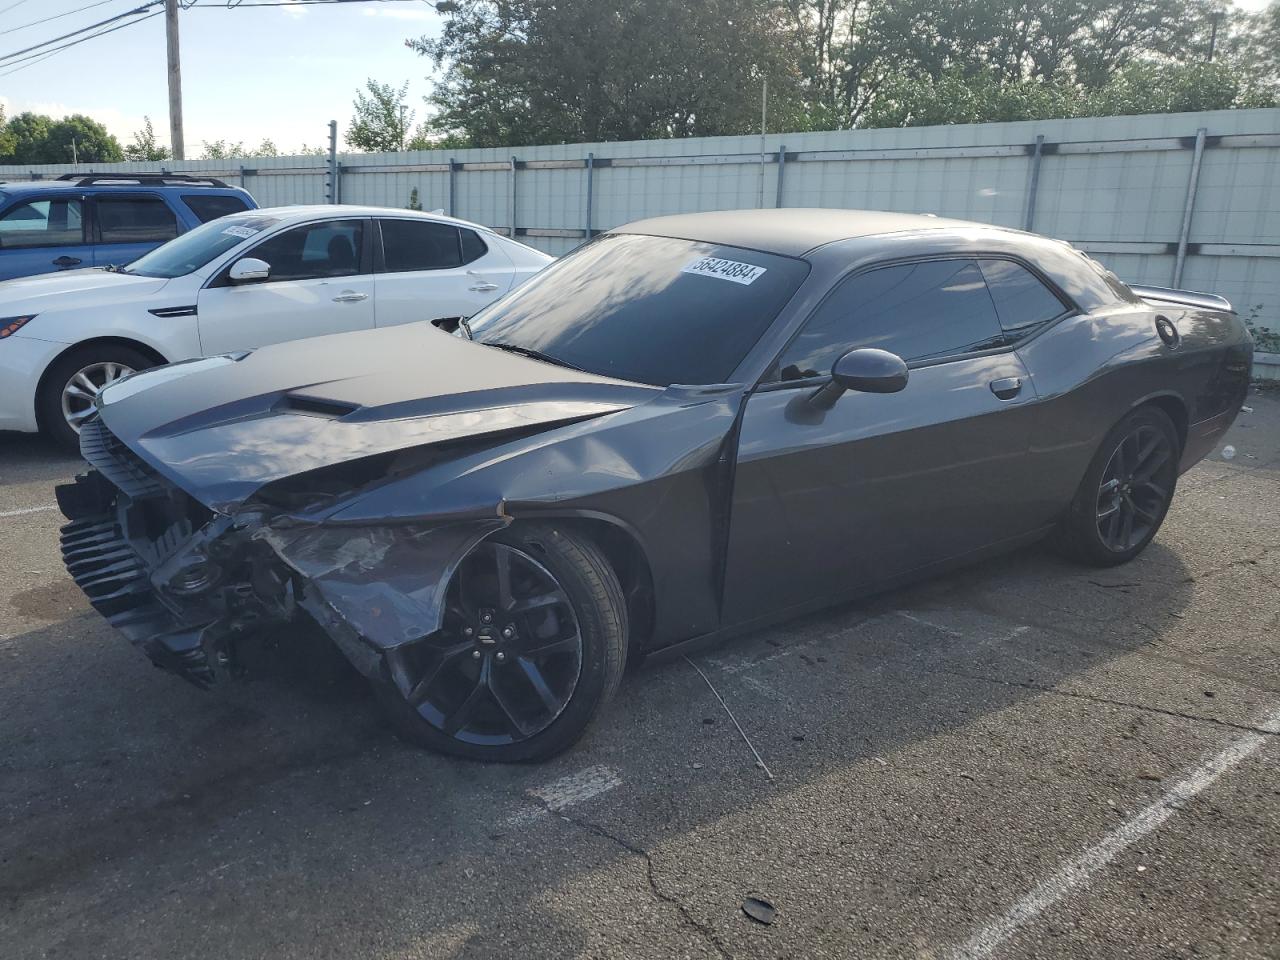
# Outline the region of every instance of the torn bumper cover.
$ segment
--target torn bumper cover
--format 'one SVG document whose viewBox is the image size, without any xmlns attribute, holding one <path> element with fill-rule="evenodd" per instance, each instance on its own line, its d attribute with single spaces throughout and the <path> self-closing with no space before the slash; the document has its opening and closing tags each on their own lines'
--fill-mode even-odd
<svg viewBox="0 0 1280 960">
<path fill-rule="evenodd" d="M 509 521 L 498 516 L 427 525 L 343 526 L 304 523 L 262 507 L 247 505 L 231 516 L 210 512 L 109 439 L 105 450 L 84 445 L 96 469 L 57 489 L 58 503 L 69 521 L 60 534 L 64 564 L 93 606 L 156 664 L 202 687 L 212 684 L 219 672 L 236 672 L 241 662 L 240 647 L 260 637 L 259 628 L 290 621 L 300 608 L 311 615 L 364 675 L 378 676 L 385 651 L 439 629 L 445 590 L 453 569 L 474 543 Z"/>
</svg>

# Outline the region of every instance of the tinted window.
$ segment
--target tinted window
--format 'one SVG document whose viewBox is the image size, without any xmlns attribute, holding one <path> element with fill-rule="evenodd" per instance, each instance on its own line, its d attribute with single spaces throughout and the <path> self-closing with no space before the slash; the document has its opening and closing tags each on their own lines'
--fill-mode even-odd
<svg viewBox="0 0 1280 960">
<path fill-rule="evenodd" d="M 999 346 L 1005 343 L 990 295 L 977 264 L 966 259 L 922 262 L 882 268 L 850 278 L 839 285 L 806 324 L 781 361 L 783 380 L 828 374 L 836 358 L 854 347 L 874 347 L 894 352 L 908 362 L 934 359 Z"/>
<path fill-rule="evenodd" d="M 999 260 L 984 260 L 980 263 L 1002 327 L 1012 343 L 1016 343 L 1028 337 L 1047 322 L 1062 314 L 1065 308 L 1062 302 L 1037 277 L 1024 267 L 1011 261 Z"/>
<path fill-rule="evenodd" d="M 563 258 L 470 319 L 471 333 L 477 341 L 505 343 L 536 350 L 596 373 L 654 385 L 716 383 L 729 378 L 809 272 L 805 261 L 737 248 L 693 241 L 635 235 L 605 235 Z"/>
<path fill-rule="evenodd" d="M 15 248 L 60 245 L 77 245 L 83 243 L 81 201 L 77 199 L 44 199 L 20 203 L 0 216 L 0 248 L 11 249 Z"/>
<path fill-rule="evenodd" d="M 248 208 L 246 203 L 240 197 L 234 196 L 212 195 L 193 195 L 181 197 L 196 216 L 203 223 L 231 214 L 243 212 Z"/>
<path fill-rule="evenodd" d="M 380 221 L 384 254 L 384 269 L 388 272 L 399 272 L 429 270 L 459 267 L 462 263 L 459 229 L 451 225 L 423 220 L 400 220 L 389 219 Z"/>
<path fill-rule="evenodd" d="M 354 219 L 310 224 L 287 230 L 246 251 L 245 255 L 263 260 L 270 265 L 269 281 L 295 280 L 358 275 L 364 224 L 362 220 Z"/>
<path fill-rule="evenodd" d="M 186 275 L 208 264 L 222 254 L 240 245 L 278 222 L 275 218 L 256 215 L 238 215 L 222 220 L 201 225 L 150 252 L 129 265 L 128 270 L 139 275 L 168 278 Z"/>
<path fill-rule="evenodd" d="M 462 244 L 462 264 L 468 264 L 483 257 L 488 251 L 487 245 L 476 232 L 468 229 L 460 229 Z"/>
<path fill-rule="evenodd" d="M 95 202 L 98 236 L 101 243 L 132 243 L 165 241 L 178 236 L 176 216 L 160 198 L 136 197 L 98 197 Z"/>
</svg>

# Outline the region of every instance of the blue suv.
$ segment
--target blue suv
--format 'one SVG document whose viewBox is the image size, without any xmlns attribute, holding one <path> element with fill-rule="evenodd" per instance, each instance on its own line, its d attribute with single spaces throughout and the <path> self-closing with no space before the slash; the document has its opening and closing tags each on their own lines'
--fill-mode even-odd
<svg viewBox="0 0 1280 960">
<path fill-rule="evenodd" d="M 217 179 L 170 174 L 65 174 L 55 180 L 0 184 L 0 280 L 70 269 L 125 264 L 207 220 L 258 207 L 249 193 Z"/>
</svg>

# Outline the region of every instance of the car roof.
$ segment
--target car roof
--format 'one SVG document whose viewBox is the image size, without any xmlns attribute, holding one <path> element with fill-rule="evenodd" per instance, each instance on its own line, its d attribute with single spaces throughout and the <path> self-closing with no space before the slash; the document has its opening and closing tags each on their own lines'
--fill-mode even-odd
<svg viewBox="0 0 1280 960">
<path fill-rule="evenodd" d="M 496 235 L 492 228 L 481 224 L 449 216 L 445 214 L 391 207 L 341 204 L 311 204 L 307 205 L 289 205 L 261 208 L 240 213 L 235 216 L 272 217 L 285 223 L 305 221 L 333 216 L 348 217 L 391 217 L 417 219 L 454 224 Z"/>
<path fill-rule="evenodd" d="M 107 183 L 83 184 L 72 181 L 44 180 L 28 181 L 0 181 L 0 192 L 9 196 L 18 196 L 36 192 L 43 193 L 72 192 L 83 195 L 86 191 L 108 193 L 118 191 L 179 191 L 196 194 L 222 194 L 231 193 L 242 194 L 246 192 L 243 188 L 232 185 L 216 186 L 198 183 L 169 182 L 165 183 L 149 182 L 131 182 L 127 174 L 122 174 L 119 181 Z"/>
<path fill-rule="evenodd" d="M 733 210 L 674 215 L 639 220 L 616 228 L 609 232 L 641 234 L 693 240 L 747 248 L 794 257 L 802 255 L 820 246 L 837 241 L 894 233 L 940 230 L 990 230 L 1007 234 L 1020 232 L 987 224 L 937 217 L 933 215 L 861 210 L 810 208 L 780 208 Z"/>
</svg>

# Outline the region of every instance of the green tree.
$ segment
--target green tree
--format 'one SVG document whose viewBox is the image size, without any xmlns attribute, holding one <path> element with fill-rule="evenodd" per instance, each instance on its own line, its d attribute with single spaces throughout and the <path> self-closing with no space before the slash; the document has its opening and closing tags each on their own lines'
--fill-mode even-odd
<svg viewBox="0 0 1280 960">
<path fill-rule="evenodd" d="M 159 143 L 150 118 L 144 116 L 144 125 L 142 129 L 134 132 L 133 139 L 131 143 L 124 146 L 123 150 L 125 158 L 132 161 L 157 161 L 170 159 L 171 154 L 167 147 Z"/>
<path fill-rule="evenodd" d="M 5 116 L 3 106 L 0 106 L 0 162 L 7 163 L 12 163 L 17 143 L 17 139 L 9 129 Z"/>
<path fill-rule="evenodd" d="M 48 136 L 52 121 L 48 116 L 27 112 L 12 117 L 5 126 L 6 133 L 13 138 L 12 162 L 20 164 L 45 162 L 38 156 Z"/>
<path fill-rule="evenodd" d="M 345 138 L 348 145 L 357 150 L 367 152 L 386 152 L 404 150 L 415 113 L 407 108 L 407 82 L 397 89 L 389 84 L 381 84 L 371 78 L 366 81 L 365 91 L 357 91 L 354 103 L 354 114 Z"/>
<path fill-rule="evenodd" d="M 202 159 L 213 160 L 222 160 L 245 157 L 247 153 L 243 142 L 230 142 L 224 139 L 213 141 L 202 141 Z"/>
<path fill-rule="evenodd" d="M 761 83 L 768 81 L 775 130 L 795 123 L 804 113 L 800 87 L 798 36 L 781 0 L 526 0 L 447 0 L 436 5 L 445 20 L 440 35 L 407 42 L 445 72 L 428 101 L 436 111 L 427 124 L 433 133 L 464 136 L 471 145 L 483 146 L 748 133 L 759 127 Z"/>
<path fill-rule="evenodd" d="M 1128 65 L 1119 71 L 1102 87 L 1089 93 L 1083 100 L 1080 113 L 1096 116 L 1199 111 L 1243 107 L 1274 105 L 1274 99 L 1262 92 L 1248 90 L 1245 80 L 1237 70 L 1223 62 L 1179 64 L 1141 62 Z"/>
<path fill-rule="evenodd" d="M 252 151 L 251 156 L 258 157 L 276 157 L 280 156 L 280 152 L 273 141 L 269 138 L 266 138 Z"/>
<path fill-rule="evenodd" d="M 37 159 L 33 162 L 52 163 L 92 163 L 120 161 L 124 159 L 124 153 L 116 137 L 108 132 L 103 125 L 82 114 L 73 114 L 63 119 L 50 123 L 46 137 L 36 150 Z"/>
</svg>

